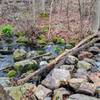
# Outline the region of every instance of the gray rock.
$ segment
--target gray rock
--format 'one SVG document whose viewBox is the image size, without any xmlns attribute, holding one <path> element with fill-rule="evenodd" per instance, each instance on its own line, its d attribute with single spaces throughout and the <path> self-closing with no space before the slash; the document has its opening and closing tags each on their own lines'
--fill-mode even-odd
<svg viewBox="0 0 100 100">
<path fill-rule="evenodd" d="M 47 65 L 49 63 L 46 61 L 41 61 L 39 65 L 41 67 Z"/>
<path fill-rule="evenodd" d="M 11 84 L 10 80 L 8 79 L 10 78 L 4 77 L 0 77 L 0 84 L 4 87 L 10 86 Z"/>
<path fill-rule="evenodd" d="M 39 85 L 36 89 L 34 93 L 35 96 L 40 100 L 45 100 L 43 99 L 48 96 L 53 92 L 51 90 L 41 85 Z"/>
<path fill-rule="evenodd" d="M 75 66 L 73 65 L 64 65 L 60 66 L 61 69 L 68 70 L 71 72 L 73 71 Z"/>
<path fill-rule="evenodd" d="M 65 62 L 67 64 L 73 65 L 77 63 L 78 62 L 78 58 L 75 57 L 71 55 L 68 55 Z"/>
<path fill-rule="evenodd" d="M 80 78 L 73 78 L 69 80 L 69 85 L 75 90 L 77 90 L 80 86 L 81 84 L 87 81 L 87 80 Z"/>
<path fill-rule="evenodd" d="M 0 100 L 15 100 L 13 99 L 9 96 L 1 85 L 0 86 Z"/>
<path fill-rule="evenodd" d="M 100 53 L 100 49 L 98 47 L 94 46 L 95 47 L 90 47 L 88 51 L 92 52 L 94 54 Z"/>
<path fill-rule="evenodd" d="M 77 66 L 77 68 L 82 68 L 87 70 L 91 69 L 92 65 L 89 63 L 83 60 L 82 61 L 78 61 Z"/>
<path fill-rule="evenodd" d="M 61 85 L 69 84 L 68 83 L 68 81 L 71 77 L 70 72 L 68 70 L 60 69 L 55 68 L 54 70 L 50 72 L 50 73 L 42 82 L 42 84 L 51 89 L 53 89 L 57 88 Z"/>
<path fill-rule="evenodd" d="M 74 73 L 74 77 L 78 78 L 82 78 L 87 80 L 88 76 L 88 72 L 84 69 L 83 68 L 79 68 L 75 74 Z"/>
<path fill-rule="evenodd" d="M 97 98 L 93 97 L 81 94 L 75 94 L 71 95 L 68 99 L 65 100 L 100 100 Z"/>
<path fill-rule="evenodd" d="M 25 59 L 26 57 L 27 52 L 23 49 L 16 49 L 14 53 L 13 52 L 13 57 L 15 61 L 19 61 Z"/>
<path fill-rule="evenodd" d="M 94 95 L 96 88 L 96 86 L 94 84 L 86 82 L 85 82 L 83 83 L 82 83 L 78 90 L 79 93 L 87 94 L 92 95 Z"/>
</svg>

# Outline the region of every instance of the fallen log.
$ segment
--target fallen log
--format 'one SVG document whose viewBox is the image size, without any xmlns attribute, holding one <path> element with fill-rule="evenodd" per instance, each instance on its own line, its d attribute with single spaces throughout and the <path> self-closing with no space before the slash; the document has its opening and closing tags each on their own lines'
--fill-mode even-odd
<svg viewBox="0 0 100 100">
<path fill-rule="evenodd" d="M 61 54 L 57 57 L 51 62 L 46 66 L 39 69 L 32 73 L 31 73 L 24 78 L 23 79 L 19 79 L 17 82 L 18 86 L 20 84 L 24 84 L 22 83 L 26 82 L 33 77 L 38 74 L 38 75 L 44 71 L 44 70 L 49 69 L 49 70 L 55 67 L 55 66 L 59 61 L 64 59 L 67 55 L 76 53 L 77 52 L 80 50 L 83 50 L 81 49 L 85 48 L 89 46 L 98 40 L 100 40 L 100 36 L 99 38 L 100 34 L 100 33 L 97 33 L 93 34 L 84 39 L 78 44 L 73 48 L 69 50 L 66 50 Z M 88 42 L 90 43 L 87 43 Z"/>
</svg>

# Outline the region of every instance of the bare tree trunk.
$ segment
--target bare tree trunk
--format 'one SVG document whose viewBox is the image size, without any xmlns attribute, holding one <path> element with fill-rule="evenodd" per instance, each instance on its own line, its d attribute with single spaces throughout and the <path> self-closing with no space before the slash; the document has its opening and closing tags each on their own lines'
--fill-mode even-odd
<svg viewBox="0 0 100 100">
<path fill-rule="evenodd" d="M 48 37 L 49 41 L 51 38 L 51 33 L 50 35 L 51 31 L 51 26 L 52 18 L 53 6 L 54 0 L 52 0 L 50 7 L 50 11 L 49 20 L 49 26 Z"/>
<path fill-rule="evenodd" d="M 96 0 L 94 6 L 94 14 L 92 20 L 93 18 L 92 27 L 91 28 L 92 32 L 98 32 L 98 31 L 100 27 L 100 0 Z"/>
</svg>

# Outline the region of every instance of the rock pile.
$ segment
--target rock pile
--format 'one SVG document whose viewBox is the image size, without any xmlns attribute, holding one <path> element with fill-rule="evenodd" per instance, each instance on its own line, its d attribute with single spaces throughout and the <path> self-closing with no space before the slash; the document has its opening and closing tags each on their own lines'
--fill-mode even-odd
<svg viewBox="0 0 100 100">
<path fill-rule="evenodd" d="M 100 47 L 94 45 L 86 50 L 80 52 L 77 56 L 69 55 L 67 57 L 63 65 L 57 67 L 51 70 L 51 72 L 45 77 L 43 77 L 43 78 L 39 84 L 33 84 L 27 83 L 27 86 L 26 84 L 21 86 L 7 87 L 6 89 L 7 93 L 9 90 L 9 95 L 15 100 L 20 100 L 20 98 L 22 98 L 21 100 L 100 100 Z M 21 59 L 22 59 L 25 61 L 19 61 L 15 63 L 14 67 L 17 68 L 19 69 L 17 70 L 22 70 L 19 68 L 25 68 L 26 64 L 28 68 L 31 67 L 34 69 L 35 65 L 39 65 L 34 60 L 24 60 L 24 57 L 25 57 L 22 53 Z M 42 62 L 40 62 L 41 67 L 43 67 L 43 65 L 46 65 L 48 61 L 47 61 L 43 59 Z M 14 88 L 16 88 L 16 94 L 15 92 Z M 18 99 L 15 97 L 16 95 L 18 98 Z M 28 99 L 23 99 L 23 98 L 27 98 Z M 24 53 L 25 55 L 27 54 L 25 53 Z M 19 58 L 18 56 L 17 58 Z M 34 79 L 33 77 L 32 79 Z M 33 87 L 34 85 L 34 89 Z M 8 98 L 7 100 L 9 100 Z M 33 54 L 34 56 L 34 53 Z"/>
</svg>

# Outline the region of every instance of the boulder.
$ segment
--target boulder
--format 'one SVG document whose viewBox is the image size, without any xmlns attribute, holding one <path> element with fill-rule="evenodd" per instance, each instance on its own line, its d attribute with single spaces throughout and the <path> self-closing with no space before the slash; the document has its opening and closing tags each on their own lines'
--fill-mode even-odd
<svg viewBox="0 0 100 100">
<path fill-rule="evenodd" d="M 64 85 L 68 83 L 68 81 L 71 77 L 70 72 L 68 70 L 60 69 L 54 68 L 56 69 L 53 69 L 50 73 L 42 82 L 43 85 L 51 89 L 53 89 L 57 88 L 61 85 Z"/>
<path fill-rule="evenodd" d="M 76 90 L 80 87 L 81 84 L 87 81 L 87 80 L 80 78 L 73 78 L 69 80 L 69 84 L 71 88 L 72 87 L 75 91 Z"/>
<path fill-rule="evenodd" d="M 71 55 L 68 55 L 65 62 L 67 64 L 73 65 L 77 63 L 78 62 L 78 58 L 75 57 Z"/>
<path fill-rule="evenodd" d="M 78 61 L 77 66 L 77 68 L 82 68 L 87 70 L 91 69 L 92 65 L 89 63 L 83 60 L 82 61 Z"/>
<path fill-rule="evenodd" d="M 34 70 L 37 69 L 37 62 L 35 60 L 27 59 L 29 60 L 25 60 L 17 62 L 14 64 L 14 68 L 18 71 L 21 71 L 24 67 L 24 71 L 28 70 L 26 71 L 30 70 Z"/>
<path fill-rule="evenodd" d="M 87 94 L 92 95 L 96 94 L 95 93 L 96 87 L 93 83 L 85 82 L 81 84 L 78 90 L 79 93 Z"/>
<path fill-rule="evenodd" d="M 14 53 L 13 52 L 13 57 L 15 61 L 19 61 L 25 59 L 26 57 L 27 52 L 23 49 L 16 49 Z"/>
<path fill-rule="evenodd" d="M 69 97 L 67 100 L 100 100 L 97 98 L 93 97 L 81 94 L 74 94 L 70 96 Z"/>
<path fill-rule="evenodd" d="M 39 85 L 36 89 L 34 93 L 35 96 L 40 100 L 45 100 L 43 99 L 48 96 L 53 92 L 51 90 L 41 85 Z"/>
<path fill-rule="evenodd" d="M 32 89 L 32 88 L 36 89 L 36 86 L 34 84 L 28 83 L 24 83 L 26 84 L 18 86 L 6 87 L 5 89 L 14 100 L 20 100 L 24 93 L 28 90 Z"/>
</svg>

